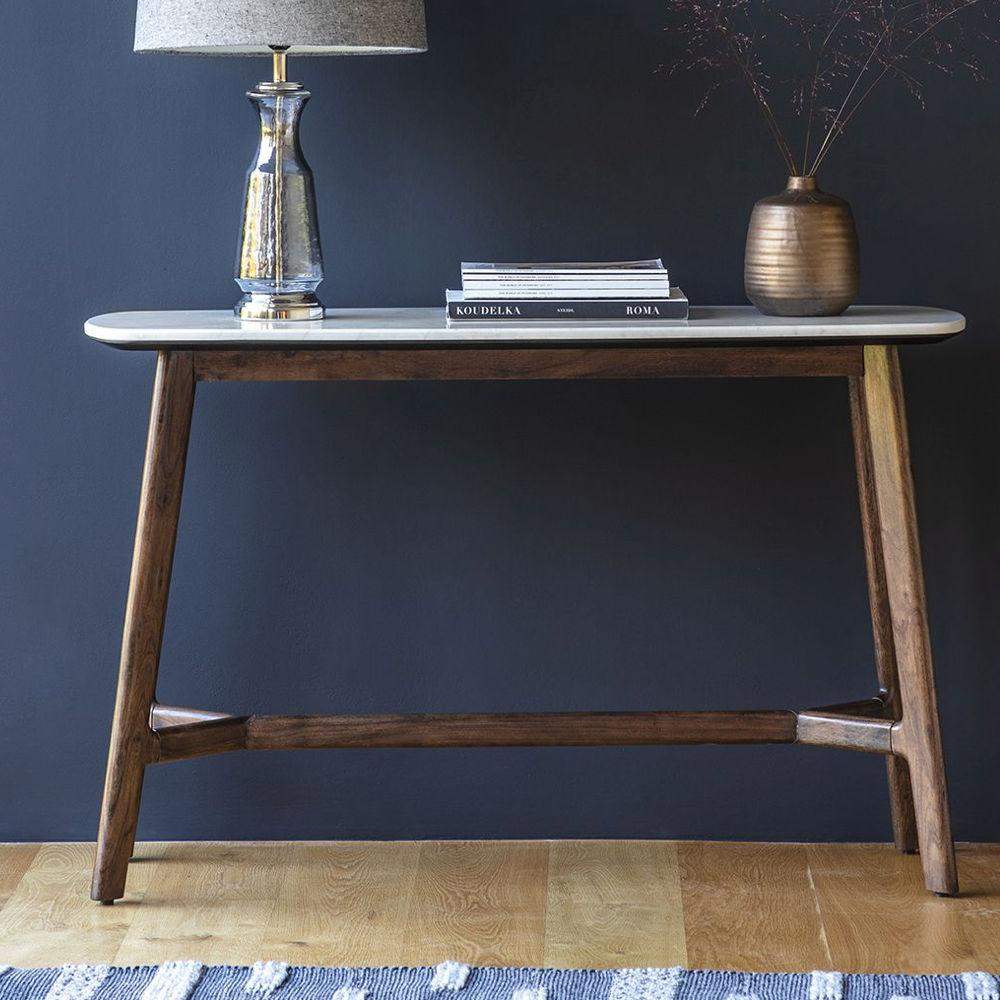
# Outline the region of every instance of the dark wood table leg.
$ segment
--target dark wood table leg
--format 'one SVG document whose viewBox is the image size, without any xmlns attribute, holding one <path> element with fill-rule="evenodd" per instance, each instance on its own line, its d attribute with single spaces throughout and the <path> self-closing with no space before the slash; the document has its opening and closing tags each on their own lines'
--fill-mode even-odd
<svg viewBox="0 0 1000 1000">
<path fill-rule="evenodd" d="M 927 889 L 945 896 L 958 892 L 958 885 L 933 671 L 902 385 L 897 347 L 873 344 L 864 348 L 863 392 L 867 434 L 881 540 L 881 548 L 899 684 L 901 719 L 892 729 L 892 750 L 906 759 L 911 777 L 918 841 Z"/>
<path fill-rule="evenodd" d="M 145 766 L 152 759 L 156 739 L 150 727 L 150 713 L 154 698 L 180 506 L 195 386 L 191 352 L 161 351 L 158 356 L 140 497 L 138 519 L 126 610 L 116 699 L 91 896 L 107 904 L 123 896 L 129 859 L 133 849 Z"/>
<path fill-rule="evenodd" d="M 864 546 L 866 560 L 870 607 L 873 628 L 876 666 L 881 698 L 890 717 L 898 722 L 902 717 L 896 656 L 881 540 L 881 529 L 876 497 L 863 382 L 858 376 L 849 379 L 850 404 Z M 902 756 L 893 754 L 886 757 L 892 825 L 896 847 L 904 853 L 915 853 L 918 847 L 912 788 L 907 763 Z"/>
</svg>

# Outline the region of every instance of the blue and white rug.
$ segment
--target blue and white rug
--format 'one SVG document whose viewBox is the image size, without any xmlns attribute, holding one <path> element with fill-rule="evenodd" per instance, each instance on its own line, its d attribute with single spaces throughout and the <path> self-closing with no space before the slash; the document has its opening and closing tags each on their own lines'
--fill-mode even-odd
<svg viewBox="0 0 1000 1000">
<path fill-rule="evenodd" d="M 583 970 L 474 967 L 451 961 L 427 968 L 296 968 L 280 962 L 260 962 L 251 967 L 207 966 L 194 962 L 172 962 L 157 966 L 118 968 L 102 965 L 72 965 L 47 969 L 18 969 L 0 965 L 0 1000 L 1000 1000 L 1000 981 L 984 971 L 950 975 L 862 975 L 821 972 L 791 974 L 653 969 Z"/>
</svg>

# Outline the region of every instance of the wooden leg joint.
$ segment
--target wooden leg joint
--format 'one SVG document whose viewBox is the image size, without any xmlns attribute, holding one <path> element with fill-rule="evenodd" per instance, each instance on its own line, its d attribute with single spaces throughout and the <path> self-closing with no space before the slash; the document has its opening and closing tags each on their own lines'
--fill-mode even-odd
<svg viewBox="0 0 1000 1000">
<path fill-rule="evenodd" d="M 156 761 L 161 763 L 238 750 L 247 749 L 247 717 L 225 716 L 218 718 L 184 724 L 171 725 L 156 732 L 159 752 Z"/>
<path fill-rule="evenodd" d="M 797 742 L 807 745 L 832 747 L 874 753 L 889 754 L 893 753 L 891 738 L 893 723 L 891 719 L 879 718 L 868 715 L 855 715 L 823 710 L 808 710 L 797 714 Z"/>
<path fill-rule="evenodd" d="M 165 705 L 154 702 L 150 710 L 149 727 L 155 731 L 159 731 L 169 727 L 184 725 L 193 723 L 219 720 L 233 717 L 230 713 Z"/>
</svg>

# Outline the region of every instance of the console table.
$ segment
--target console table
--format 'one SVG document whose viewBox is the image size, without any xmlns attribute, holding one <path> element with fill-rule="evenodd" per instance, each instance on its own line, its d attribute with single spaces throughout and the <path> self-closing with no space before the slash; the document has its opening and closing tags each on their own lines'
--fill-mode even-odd
<svg viewBox="0 0 1000 1000">
<path fill-rule="evenodd" d="M 104 904 L 122 897 L 135 836 L 144 771 L 149 765 L 234 750 L 368 747 L 576 746 L 791 743 L 837 747 L 886 755 L 894 839 L 899 850 L 921 852 L 926 887 L 946 896 L 958 890 L 937 709 L 897 343 L 935 343 L 965 329 L 964 317 L 951 311 L 910 307 L 854 307 L 837 318 L 797 319 L 765 317 L 748 307 L 694 307 L 689 322 L 628 325 L 614 323 L 447 326 L 441 309 L 331 310 L 323 320 L 306 323 L 240 321 L 224 311 L 133 312 L 99 316 L 85 324 L 90 338 L 118 347 L 158 352 L 92 894 Z M 196 383 L 226 380 L 447 380 L 647 379 L 711 377 L 841 377 L 848 383 L 878 682 L 875 697 L 805 710 L 592 712 L 528 714 L 236 715 L 163 705 L 156 700 L 156 684 Z"/>
</svg>

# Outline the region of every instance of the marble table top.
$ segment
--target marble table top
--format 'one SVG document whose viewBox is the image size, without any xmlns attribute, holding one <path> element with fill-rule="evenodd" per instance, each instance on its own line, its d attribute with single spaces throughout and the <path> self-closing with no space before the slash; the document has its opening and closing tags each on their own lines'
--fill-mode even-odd
<svg viewBox="0 0 1000 1000">
<path fill-rule="evenodd" d="M 697 344 L 934 342 L 963 331 L 965 317 L 950 310 L 908 306 L 854 306 L 838 317 L 790 318 L 764 316 L 751 306 L 695 306 L 688 321 L 659 322 L 577 321 L 473 322 L 448 327 L 442 308 L 330 309 L 321 321 L 242 321 L 229 310 L 120 312 L 98 316 L 86 322 L 85 333 L 95 340 L 121 348 L 314 348 L 351 346 L 482 345 L 673 343 Z"/>
</svg>

